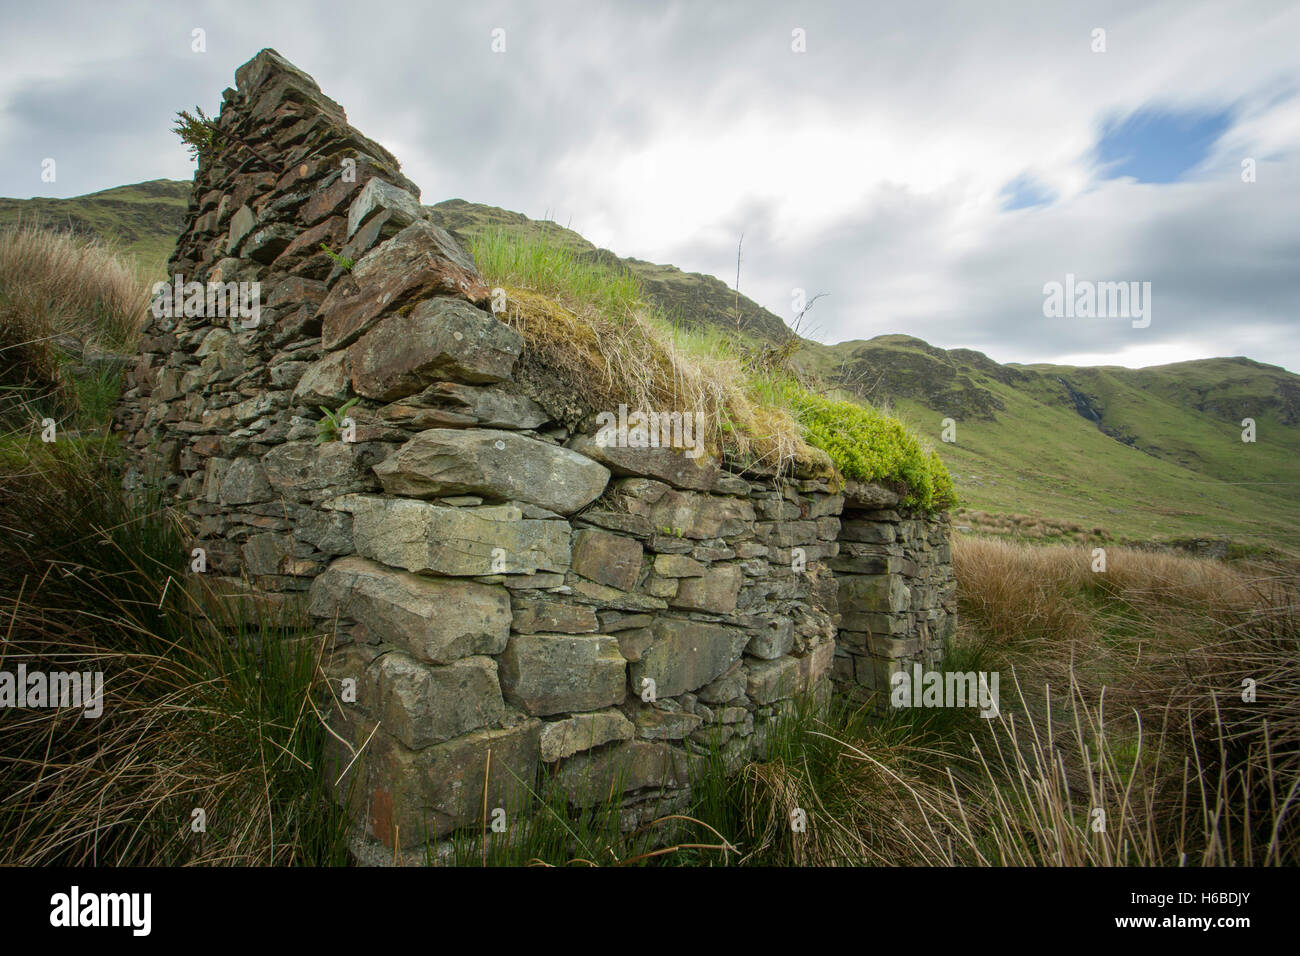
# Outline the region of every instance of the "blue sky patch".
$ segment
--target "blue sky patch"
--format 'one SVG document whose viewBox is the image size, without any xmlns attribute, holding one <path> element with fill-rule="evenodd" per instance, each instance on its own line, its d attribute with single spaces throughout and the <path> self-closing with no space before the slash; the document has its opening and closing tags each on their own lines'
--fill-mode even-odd
<svg viewBox="0 0 1300 956">
<path fill-rule="evenodd" d="M 1232 123 L 1232 110 L 1175 111 L 1147 108 L 1121 119 L 1109 121 L 1103 128 L 1095 150 L 1103 179 L 1131 177 L 1142 183 L 1173 183 L 1204 161 L 1213 146 Z"/>
<path fill-rule="evenodd" d="M 1049 204 L 1055 197 L 1055 193 L 1028 174 L 1022 174 L 1006 184 L 1000 194 L 1004 198 L 1002 209 L 1006 211 Z"/>
</svg>

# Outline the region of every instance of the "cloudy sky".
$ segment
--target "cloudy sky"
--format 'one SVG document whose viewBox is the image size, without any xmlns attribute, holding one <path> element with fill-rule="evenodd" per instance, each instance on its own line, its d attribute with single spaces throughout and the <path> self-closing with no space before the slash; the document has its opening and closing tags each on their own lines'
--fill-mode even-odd
<svg viewBox="0 0 1300 956">
<path fill-rule="evenodd" d="M 175 110 L 197 104 L 214 113 L 236 67 L 269 45 L 312 74 L 361 131 L 390 147 L 429 203 L 457 196 L 559 221 L 614 252 L 734 279 L 737 243 L 744 234 L 740 290 L 790 320 L 793 289 L 825 294 L 809 316 L 817 338 L 830 342 L 902 331 L 944 347 L 974 347 L 1001 361 L 1145 365 L 1220 355 L 1242 355 L 1300 370 L 1300 3 L 811 3 L 462 3 L 86 3 L 6 4 L 0 44 L 0 195 L 66 197 L 144 179 L 192 177 L 193 164 L 169 128 Z M 1142 329 L 1124 317 L 1045 317 L 1044 284 L 1077 280 L 1151 284 L 1150 323 Z M 56 158 L 57 182 L 41 182 L 41 161 Z M 203 29 L 206 52 L 194 52 L 194 29 Z M 504 53 L 492 50 L 497 29 L 504 30 Z"/>
</svg>

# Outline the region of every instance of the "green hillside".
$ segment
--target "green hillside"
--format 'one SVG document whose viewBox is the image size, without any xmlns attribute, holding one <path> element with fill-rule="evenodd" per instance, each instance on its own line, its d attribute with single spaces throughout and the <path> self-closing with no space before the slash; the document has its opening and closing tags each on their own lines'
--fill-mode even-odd
<svg viewBox="0 0 1300 956">
<path fill-rule="evenodd" d="M 0 198 L 0 226 L 21 222 L 37 222 L 51 227 L 68 229 L 79 234 L 92 235 L 117 245 L 124 252 L 134 257 L 146 277 L 161 276 L 181 228 L 192 185 L 189 181 L 156 180 L 132 185 L 117 187 L 69 199 L 35 198 L 25 200 Z"/>
<path fill-rule="evenodd" d="M 957 524 L 1036 537 L 1101 538 L 1098 530 L 1119 539 L 1231 539 L 1237 546 L 1294 549 L 1300 545 L 1300 509 L 1295 505 L 1300 469 L 1300 376 L 1245 358 L 1217 358 L 1142 369 L 1001 364 L 974 350 L 942 350 L 911 336 L 896 334 L 828 346 L 805 340 L 794 361 L 810 375 L 861 400 L 888 407 L 935 446 L 953 474 L 963 506 Z M 536 221 L 503 209 L 454 199 L 428 207 L 434 219 L 464 242 L 491 229 L 544 234 L 586 256 L 623 266 L 635 274 L 654 303 L 686 325 L 735 331 L 737 310 L 745 333 L 775 343 L 791 336 L 783 321 L 714 277 L 615 255 L 556 223 Z M 72 199 L 0 200 L 0 224 L 35 217 L 117 241 L 148 270 L 159 274 L 180 228 L 191 184 L 163 180 L 112 189 Z M 1241 442 L 1242 418 L 1256 420 L 1257 442 Z M 942 419 L 957 422 L 956 443 L 941 442 Z M 997 516 L 1024 516 L 1013 523 Z"/>
<path fill-rule="evenodd" d="M 1104 529 L 1116 536 L 1136 539 L 1227 538 L 1243 546 L 1294 548 L 1300 541 L 1300 513 L 1295 496 L 1300 483 L 1300 376 L 1244 358 L 1209 359 L 1148 368 L 1001 365 L 976 351 L 939 349 L 912 337 L 893 335 L 829 346 L 810 345 L 803 353 L 811 368 L 862 399 L 888 405 L 919 432 L 939 441 L 943 418 L 955 419 L 957 441 L 939 445 L 966 509 L 1049 518 L 1041 532 L 1052 537 L 1052 523 Z M 1248 416 L 1256 421 L 1256 442 L 1243 443 L 1241 421 Z"/>
</svg>

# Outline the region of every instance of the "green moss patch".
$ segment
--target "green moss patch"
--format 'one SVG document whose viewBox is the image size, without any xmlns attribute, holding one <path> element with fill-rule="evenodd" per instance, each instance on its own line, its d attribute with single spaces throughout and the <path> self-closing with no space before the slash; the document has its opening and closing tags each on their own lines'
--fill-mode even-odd
<svg viewBox="0 0 1300 956">
<path fill-rule="evenodd" d="M 906 489 L 903 503 L 930 511 L 944 510 L 955 504 L 955 494 L 951 477 L 936 452 L 925 450 L 918 439 L 898 420 L 867 406 L 817 395 L 796 386 L 787 389 L 789 406 L 802 427 L 808 443 L 825 451 L 846 478 L 902 486 Z"/>
</svg>

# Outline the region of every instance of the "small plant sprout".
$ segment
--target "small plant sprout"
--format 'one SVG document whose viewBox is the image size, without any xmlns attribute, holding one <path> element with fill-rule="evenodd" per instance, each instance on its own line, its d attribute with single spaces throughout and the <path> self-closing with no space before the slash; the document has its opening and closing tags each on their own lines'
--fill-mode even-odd
<svg viewBox="0 0 1300 956">
<path fill-rule="evenodd" d="M 196 106 L 193 113 L 187 110 L 178 110 L 172 132 L 179 136 L 196 162 L 201 162 L 203 158 L 232 145 L 242 148 L 265 166 L 278 174 L 284 174 L 284 168 L 268 160 L 241 136 L 232 130 L 222 130 L 213 119 L 207 116 L 201 107 Z"/>
<path fill-rule="evenodd" d="M 350 408 L 357 404 L 359 398 L 354 397 L 334 411 L 323 406 L 319 406 L 324 416 L 318 424 L 318 432 L 315 444 L 320 444 L 338 439 L 341 431 L 345 429 L 349 420 L 346 415 Z"/>
<path fill-rule="evenodd" d="M 354 259 L 342 255 L 331 250 L 327 244 L 321 242 L 320 247 L 331 259 L 338 266 L 345 271 L 351 272 L 355 264 Z"/>
</svg>

